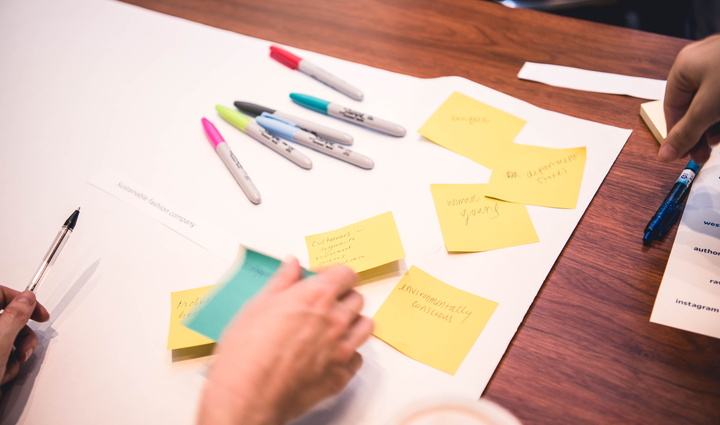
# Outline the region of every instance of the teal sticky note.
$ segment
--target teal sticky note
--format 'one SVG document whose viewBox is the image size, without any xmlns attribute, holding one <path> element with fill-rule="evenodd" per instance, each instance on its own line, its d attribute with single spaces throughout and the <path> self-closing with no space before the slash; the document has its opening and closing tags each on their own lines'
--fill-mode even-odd
<svg viewBox="0 0 720 425">
<path fill-rule="evenodd" d="M 183 325 L 215 341 L 219 340 L 225 328 L 247 301 L 262 289 L 281 264 L 279 260 L 246 248 L 244 261 L 239 269 L 236 263 L 233 267 L 238 269 L 232 276 L 223 283 L 220 283 L 208 302 L 198 307 L 197 313 L 189 315 L 190 319 Z M 304 271 L 303 276 L 307 276 L 314 273 Z"/>
</svg>

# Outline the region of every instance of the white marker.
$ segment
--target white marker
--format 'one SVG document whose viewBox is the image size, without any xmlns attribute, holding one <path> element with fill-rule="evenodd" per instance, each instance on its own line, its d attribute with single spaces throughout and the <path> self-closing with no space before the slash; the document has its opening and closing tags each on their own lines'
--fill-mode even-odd
<svg viewBox="0 0 720 425">
<path fill-rule="evenodd" d="M 364 98 L 362 91 L 343 80 L 306 60 L 299 57 L 277 46 L 270 46 L 270 56 L 274 59 L 292 69 L 296 69 L 312 77 L 342 93 L 356 100 L 361 100 Z"/>
<path fill-rule="evenodd" d="M 405 128 L 397 124 L 361 112 L 308 95 L 292 93 L 290 96 L 293 101 L 306 108 L 347 121 L 359 125 L 397 137 L 403 137 L 407 134 Z"/>
<path fill-rule="evenodd" d="M 206 118 L 202 118 L 203 126 L 211 144 L 220 158 L 224 163 L 239 185 L 250 201 L 257 205 L 261 202 L 261 197 L 259 192 L 231 150 L 214 125 Z"/>
<path fill-rule="evenodd" d="M 264 114 L 256 118 L 257 123 L 271 132 L 279 135 L 279 136 L 333 157 L 365 169 L 373 169 L 374 163 L 370 158 L 348 149 L 343 146 L 320 139 L 316 136 L 303 130 L 298 128 L 295 124 L 269 114 L 263 113 Z"/>
</svg>

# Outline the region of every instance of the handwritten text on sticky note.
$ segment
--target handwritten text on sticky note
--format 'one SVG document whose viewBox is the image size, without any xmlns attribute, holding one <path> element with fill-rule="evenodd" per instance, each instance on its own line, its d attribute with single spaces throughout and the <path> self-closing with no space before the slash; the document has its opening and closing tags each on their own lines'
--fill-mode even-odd
<svg viewBox="0 0 720 425">
<path fill-rule="evenodd" d="M 309 255 L 310 268 L 315 268 L 327 266 L 334 264 L 346 264 L 356 272 L 360 272 L 384 265 L 405 257 L 405 253 L 402 245 L 394 218 L 390 211 L 339 229 L 305 237 Z"/>
<path fill-rule="evenodd" d="M 422 135 L 437 144 L 466 157 L 488 168 L 494 168 L 497 163 L 505 158 L 504 150 L 514 140 L 525 124 L 524 120 L 460 93 L 454 92 L 433 114 L 418 131 Z"/>
<path fill-rule="evenodd" d="M 516 144 L 507 151 L 512 160 L 503 163 L 493 169 L 486 195 L 511 202 L 557 208 L 575 208 L 578 200 L 586 162 L 586 148 L 582 147 L 566 149 L 556 149 Z"/>
<path fill-rule="evenodd" d="M 374 316 L 375 326 L 374 335 L 408 356 L 425 364 L 449 374 L 455 373 L 496 309 L 498 303 L 458 289 L 444 283 L 412 265 Z"/>
<path fill-rule="evenodd" d="M 170 325 L 167 348 L 172 350 L 193 347 L 212 343 L 215 341 L 181 325 L 182 321 L 187 319 L 194 314 L 194 309 L 207 303 L 210 298 L 208 294 L 213 285 L 183 291 L 179 291 L 171 293 L 171 308 Z"/>
<path fill-rule="evenodd" d="M 484 193 L 488 185 L 482 184 L 435 184 L 430 186 L 443 237 L 447 250 L 451 252 L 472 252 L 485 251 L 538 242 L 538 237 L 525 205 L 512 203 L 485 197 Z"/>
</svg>

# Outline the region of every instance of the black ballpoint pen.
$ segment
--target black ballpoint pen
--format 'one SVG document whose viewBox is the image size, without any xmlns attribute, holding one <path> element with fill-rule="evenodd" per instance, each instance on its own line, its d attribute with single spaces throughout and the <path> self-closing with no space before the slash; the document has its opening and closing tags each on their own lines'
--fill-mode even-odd
<svg viewBox="0 0 720 425">
<path fill-rule="evenodd" d="M 66 242 L 73 230 L 77 222 L 80 208 L 77 208 L 68 218 L 65 222 L 55 238 L 50 248 L 44 258 L 40 266 L 26 289 L 27 290 L 34 292 L 44 276 L 49 267 L 52 265 L 59 255 Z"/>
<path fill-rule="evenodd" d="M 682 204 L 689 191 L 692 182 L 702 166 L 691 159 L 665 199 L 649 222 L 644 231 L 643 244 L 648 247 L 655 240 L 662 240 L 666 235 L 678 217 L 682 207 Z"/>
</svg>

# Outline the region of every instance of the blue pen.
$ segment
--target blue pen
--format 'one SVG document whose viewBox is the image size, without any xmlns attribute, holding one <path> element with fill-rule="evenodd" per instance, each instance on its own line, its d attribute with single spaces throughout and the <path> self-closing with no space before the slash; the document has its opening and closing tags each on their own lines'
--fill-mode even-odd
<svg viewBox="0 0 720 425">
<path fill-rule="evenodd" d="M 275 116 L 264 111 L 260 116 L 256 117 L 256 122 L 261 126 L 270 132 L 290 141 L 297 143 L 333 157 L 365 169 L 372 169 L 375 163 L 369 158 L 340 145 L 323 140 L 314 135 L 299 128 L 295 123 Z"/>
<path fill-rule="evenodd" d="M 662 240 L 666 235 L 676 220 L 682 208 L 682 204 L 694 179 L 702 166 L 691 159 L 685 168 L 667 196 L 645 228 L 643 240 L 643 245 L 648 246 L 655 240 Z"/>
<path fill-rule="evenodd" d="M 315 111 L 381 132 L 398 137 L 403 137 L 407 134 L 405 128 L 397 124 L 333 103 L 308 95 L 292 93 L 290 96 L 293 101 L 302 106 Z"/>
</svg>

